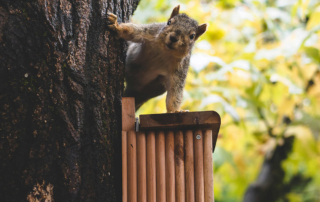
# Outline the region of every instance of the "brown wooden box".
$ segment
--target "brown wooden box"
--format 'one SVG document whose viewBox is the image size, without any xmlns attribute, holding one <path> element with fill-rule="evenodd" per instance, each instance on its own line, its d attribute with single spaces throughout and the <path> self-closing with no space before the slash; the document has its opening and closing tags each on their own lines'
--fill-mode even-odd
<svg viewBox="0 0 320 202">
<path fill-rule="evenodd" d="M 123 202 L 210 202 L 214 201 L 213 186 L 213 176 L 212 153 L 214 150 L 220 126 L 220 117 L 215 111 L 175 113 L 140 115 L 140 124 L 139 131 L 135 132 L 135 109 L 134 98 L 122 98 L 122 182 Z"/>
</svg>

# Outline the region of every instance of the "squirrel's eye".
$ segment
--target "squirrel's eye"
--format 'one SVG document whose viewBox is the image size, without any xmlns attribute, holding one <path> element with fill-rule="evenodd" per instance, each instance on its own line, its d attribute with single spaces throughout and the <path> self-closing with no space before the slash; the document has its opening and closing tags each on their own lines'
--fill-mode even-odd
<svg viewBox="0 0 320 202">
<path fill-rule="evenodd" d="M 191 40 L 194 39 L 195 35 L 196 34 L 192 34 L 191 36 L 190 34 L 190 38 Z"/>
<path fill-rule="evenodd" d="M 171 24 L 171 20 L 170 19 L 167 23 L 167 25 L 170 25 Z"/>
</svg>

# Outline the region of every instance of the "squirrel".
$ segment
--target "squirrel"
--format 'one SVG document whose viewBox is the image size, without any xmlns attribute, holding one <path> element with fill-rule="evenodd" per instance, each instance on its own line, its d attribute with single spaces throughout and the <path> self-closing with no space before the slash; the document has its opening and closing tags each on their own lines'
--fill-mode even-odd
<svg viewBox="0 0 320 202">
<path fill-rule="evenodd" d="M 207 29 L 207 24 L 198 25 L 197 21 L 184 14 L 179 14 L 180 4 L 174 8 L 168 21 L 164 23 L 156 23 L 144 25 L 139 25 L 131 23 L 124 23 L 118 24 L 116 14 L 108 13 L 107 17 L 108 23 L 108 27 L 112 30 L 116 32 L 116 36 L 130 42 L 127 52 L 127 56 L 125 66 L 125 74 L 126 86 L 124 94 L 125 97 L 134 97 L 136 102 L 135 106 L 137 110 L 147 100 L 167 92 L 166 103 L 167 113 L 171 113 L 180 112 L 180 106 L 182 102 L 184 88 L 192 49 L 195 42 Z"/>
</svg>

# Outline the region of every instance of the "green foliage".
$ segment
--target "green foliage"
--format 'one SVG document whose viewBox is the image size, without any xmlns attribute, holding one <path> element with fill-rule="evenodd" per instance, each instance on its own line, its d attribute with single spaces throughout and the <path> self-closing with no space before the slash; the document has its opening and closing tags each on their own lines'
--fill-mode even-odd
<svg viewBox="0 0 320 202">
<path fill-rule="evenodd" d="M 320 56 L 320 0 L 314 0 L 223 0 L 209 1 L 191 0 L 175 1 L 164 0 L 158 1 L 142 0 L 133 18 L 134 22 L 148 23 L 167 20 L 173 7 L 180 3 L 181 10 L 194 18 L 200 23 L 209 23 L 208 30 L 195 45 L 186 84 L 182 109 L 187 109 L 192 111 L 215 110 L 221 115 L 222 124 L 216 150 L 214 154 L 215 190 L 216 201 L 241 201 L 248 185 L 254 182 L 260 171 L 264 158 L 273 151 L 276 146 L 283 144 L 283 137 L 296 136 L 293 149 L 289 156 L 282 164 L 285 174 L 285 180 L 289 183 L 298 177 L 305 179 L 312 179 L 304 189 L 294 189 L 285 197 L 290 201 L 319 201 L 320 183 Z M 165 113 L 165 94 L 149 101 L 137 112 L 142 114 L 149 113 Z"/>
</svg>

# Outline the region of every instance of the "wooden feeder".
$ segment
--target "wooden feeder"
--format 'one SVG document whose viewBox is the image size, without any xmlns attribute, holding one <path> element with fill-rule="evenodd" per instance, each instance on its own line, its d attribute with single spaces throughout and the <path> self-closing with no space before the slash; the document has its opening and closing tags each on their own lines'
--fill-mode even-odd
<svg viewBox="0 0 320 202">
<path fill-rule="evenodd" d="M 215 111 L 175 113 L 140 115 L 140 124 L 136 123 L 134 98 L 122 98 L 122 190 L 123 202 L 214 202 L 213 185 L 213 174 L 212 153 L 214 150 L 220 125 L 220 117 Z M 136 125 L 140 127 L 136 133 Z"/>
</svg>

